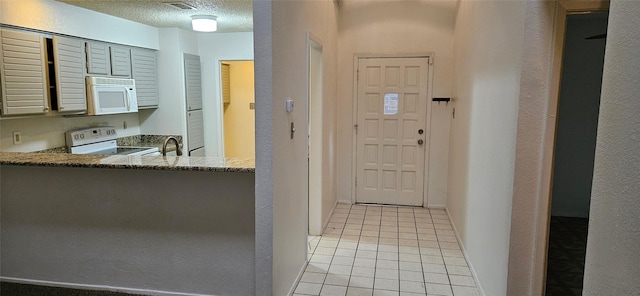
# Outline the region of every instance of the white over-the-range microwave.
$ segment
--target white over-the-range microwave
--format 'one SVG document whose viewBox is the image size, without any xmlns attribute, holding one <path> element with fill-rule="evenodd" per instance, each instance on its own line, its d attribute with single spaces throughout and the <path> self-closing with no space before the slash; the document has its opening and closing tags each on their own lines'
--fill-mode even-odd
<svg viewBox="0 0 640 296">
<path fill-rule="evenodd" d="M 86 77 L 87 95 L 87 111 L 88 115 L 101 115 L 125 113 L 138 112 L 138 106 L 134 79 L 129 79 L 102 77 Z"/>
</svg>

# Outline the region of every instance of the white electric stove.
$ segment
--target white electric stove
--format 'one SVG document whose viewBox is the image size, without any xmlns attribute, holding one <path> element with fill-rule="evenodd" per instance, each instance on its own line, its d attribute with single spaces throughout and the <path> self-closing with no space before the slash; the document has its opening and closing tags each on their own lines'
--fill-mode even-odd
<svg viewBox="0 0 640 296">
<path fill-rule="evenodd" d="M 69 152 L 73 154 L 96 154 L 129 155 L 160 155 L 159 151 L 157 147 L 143 147 L 121 146 L 117 146 L 116 140 L 117 138 L 115 127 L 111 126 L 105 126 L 103 127 L 99 127 L 80 129 L 66 132 L 66 143 Z"/>
</svg>

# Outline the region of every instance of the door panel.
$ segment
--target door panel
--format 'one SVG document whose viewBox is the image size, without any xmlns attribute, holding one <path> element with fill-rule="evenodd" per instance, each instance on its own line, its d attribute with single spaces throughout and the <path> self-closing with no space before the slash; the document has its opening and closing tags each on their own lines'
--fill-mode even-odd
<svg viewBox="0 0 640 296">
<path fill-rule="evenodd" d="M 426 130 L 427 104 L 428 58 L 364 58 L 359 60 L 358 77 L 358 123 L 356 155 L 356 202 L 407 205 L 422 205 L 424 196 L 425 156 L 427 142 L 426 133 L 419 134 L 419 130 Z M 422 140 L 422 145 L 417 141 Z"/>
</svg>

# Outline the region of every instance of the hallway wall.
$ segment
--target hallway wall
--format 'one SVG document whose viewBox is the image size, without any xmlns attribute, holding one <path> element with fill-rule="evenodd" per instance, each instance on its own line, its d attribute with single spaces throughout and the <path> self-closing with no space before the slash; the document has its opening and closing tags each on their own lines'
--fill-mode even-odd
<svg viewBox="0 0 640 296">
<path fill-rule="evenodd" d="M 524 35 L 525 2 L 483 1 L 462 1 L 456 18 L 455 47 L 455 62 L 454 107 L 456 111 L 451 127 L 449 174 L 449 193 L 447 208 L 467 256 L 471 267 L 485 295 L 506 295 L 511 217 L 511 205 L 515 158 L 515 147 L 521 65 Z"/>
<path fill-rule="evenodd" d="M 259 295 L 287 295 L 294 286 L 306 262 L 308 225 L 307 134 L 307 52 L 306 35 L 308 30 L 322 42 L 324 58 L 324 117 L 324 158 L 328 170 L 323 178 L 330 188 L 335 188 L 335 175 L 333 171 L 335 160 L 334 152 L 336 130 L 335 121 L 337 62 L 337 9 L 333 1 L 256 1 L 254 6 L 255 70 L 256 94 L 256 248 L 257 267 L 256 274 L 256 290 Z M 293 112 L 286 112 L 285 103 L 288 98 L 294 101 Z M 290 137 L 290 123 L 295 123 L 296 131 L 292 140 Z M 330 189 L 327 198 L 336 198 Z"/>
<path fill-rule="evenodd" d="M 354 92 L 354 66 L 355 54 L 416 54 L 435 53 L 433 66 L 433 86 L 432 93 L 434 97 L 451 97 L 451 90 L 453 79 L 453 42 L 456 2 L 438 1 L 405 1 L 400 4 L 390 1 L 342 1 L 338 21 L 339 38 L 338 75 L 338 159 L 337 163 L 338 181 L 338 199 L 345 202 L 352 202 L 353 183 L 354 177 L 352 173 L 354 155 L 353 150 L 354 129 L 355 119 L 353 113 L 356 98 Z M 450 105 L 427 102 L 432 105 L 428 176 L 426 181 L 429 206 L 444 207 L 446 203 L 447 189 L 447 170 L 449 123 L 451 111 Z"/>
<path fill-rule="evenodd" d="M 640 242 L 640 202 L 640 133 L 640 100 L 638 100 L 640 72 L 640 59 L 636 56 L 640 49 L 640 5 L 635 1 L 612 1 L 610 7 L 600 109 L 590 213 L 589 230 L 585 268 L 584 295 L 636 295 L 640 289 L 640 266 L 637 253 Z"/>
</svg>

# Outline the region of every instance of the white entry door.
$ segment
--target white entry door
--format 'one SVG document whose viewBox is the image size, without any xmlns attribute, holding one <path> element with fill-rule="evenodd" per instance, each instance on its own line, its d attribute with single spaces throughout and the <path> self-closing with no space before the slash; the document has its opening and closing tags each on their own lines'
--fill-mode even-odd
<svg viewBox="0 0 640 296">
<path fill-rule="evenodd" d="M 358 65 L 358 78 L 356 158 L 356 201 L 360 203 L 394 204 L 399 205 L 423 205 L 425 162 L 425 155 L 427 144 L 427 132 L 426 128 L 427 104 L 428 58 L 360 58 Z"/>
</svg>

